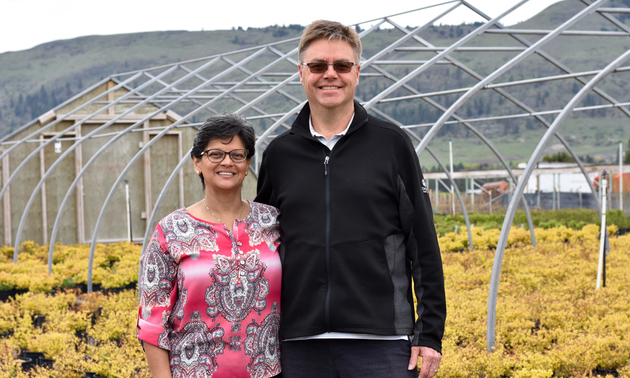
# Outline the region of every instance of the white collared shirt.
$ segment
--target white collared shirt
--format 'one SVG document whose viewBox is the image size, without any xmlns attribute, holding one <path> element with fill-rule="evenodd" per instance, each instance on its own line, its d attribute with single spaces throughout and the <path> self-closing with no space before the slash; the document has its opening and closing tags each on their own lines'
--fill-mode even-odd
<svg viewBox="0 0 630 378">
<path fill-rule="evenodd" d="M 352 122 L 354 117 L 354 112 L 347 126 L 341 133 L 333 135 L 329 140 L 323 135 L 319 133 L 313 129 L 311 116 L 309 114 L 309 128 L 312 135 L 314 137 L 324 145 L 328 147 L 331 151 L 335 145 L 347 132 Z"/>
</svg>

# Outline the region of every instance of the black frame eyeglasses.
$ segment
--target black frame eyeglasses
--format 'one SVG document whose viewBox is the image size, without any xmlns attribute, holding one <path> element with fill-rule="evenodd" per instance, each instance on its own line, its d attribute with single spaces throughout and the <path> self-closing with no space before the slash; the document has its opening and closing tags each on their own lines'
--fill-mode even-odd
<svg viewBox="0 0 630 378">
<path fill-rule="evenodd" d="M 248 149 L 236 149 L 229 151 L 224 151 L 220 149 L 209 149 L 202 152 L 202 155 L 205 154 L 209 161 L 213 163 L 219 163 L 223 161 L 228 154 L 231 160 L 236 163 L 239 163 L 247 160 L 249 152 Z"/>
<path fill-rule="evenodd" d="M 323 73 L 327 71 L 328 67 L 332 65 L 334 70 L 338 73 L 347 73 L 351 71 L 353 66 L 357 66 L 357 63 L 351 62 L 341 61 L 343 62 L 338 62 L 330 63 L 322 62 L 300 63 L 304 66 L 308 66 L 312 73 Z"/>
</svg>

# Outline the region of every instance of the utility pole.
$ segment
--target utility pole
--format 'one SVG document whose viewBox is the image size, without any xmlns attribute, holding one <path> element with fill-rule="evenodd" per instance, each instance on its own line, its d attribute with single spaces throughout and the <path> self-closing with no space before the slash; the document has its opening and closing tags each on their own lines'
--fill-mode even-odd
<svg viewBox="0 0 630 378">
<path fill-rule="evenodd" d="M 439 214 L 439 178 L 436 178 L 435 181 L 435 190 L 436 206 L 436 210 Z"/>
<path fill-rule="evenodd" d="M 601 176 L 600 185 L 602 191 L 601 202 L 602 212 L 601 221 L 600 244 L 600 251 L 598 265 L 597 276 L 596 289 L 600 289 L 600 284 L 602 280 L 602 274 L 605 274 L 605 248 L 607 236 L 606 218 L 607 200 L 606 196 L 607 194 L 607 172 L 603 171 Z M 605 286 L 605 275 L 604 277 L 604 288 Z"/>
<path fill-rule="evenodd" d="M 557 208 L 560 209 L 561 207 L 561 186 L 560 173 L 558 173 L 557 176 Z"/>
<path fill-rule="evenodd" d="M 474 195 L 475 187 L 475 183 L 474 178 L 471 178 L 471 201 L 472 209 L 474 212 L 475 206 L 475 193 Z"/>
<path fill-rule="evenodd" d="M 554 172 L 552 175 L 553 180 L 553 184 L 552 193 L 553 193 L 552 198 L 552 210 L 556 210 L 556 191 L 557 187 L 556 182 L 556 175 Z"/>
</svg>

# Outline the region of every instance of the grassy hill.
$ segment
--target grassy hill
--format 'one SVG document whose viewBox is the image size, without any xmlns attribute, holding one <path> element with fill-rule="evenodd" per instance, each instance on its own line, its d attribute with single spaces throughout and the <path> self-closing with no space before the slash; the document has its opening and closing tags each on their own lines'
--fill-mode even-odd
<svg viewBox="0 0 630 378">
<path fill-rule="evenodd" d="M 288 26 L 290 27 L 270 27 L 262 29 L 206 31 L 198 32 L 176 31 L 139 33 L 102 36 L 89 36 L 68 40 L 56 41 L 43 44 L 29 50 L 0 54 L 0 135 L 3 135 L 27 122 L 97 81 L 114 73 L 124 72 L 207 56 L 223 52 L 231 51 L 294 37 L 299 37 L 302 27 Z M 26 103 L 29 95 L 31 99 L 28 105 L 21 105 Z M 38 102 L 45 106 L 37 106 Z"/>
<path fill-rule="evenodd" d="M 231 51 L 291 38 L 299 38 L 303 27 L 298 25 L 196 32 L 178 31 L 142 33 L 84 37 L 47 43 L 28 50 L 0 54 L 0 137 L 36 117 L 97 81 L 114 73 L 124 72 Z M 630 138 L 628 119 L 617 110 L 578 112 L 562 126 L 561 132 L 581 156 L 612 162 L 618 147 L 616 143 Z M 575 72 L 603 66 L 630 48 L 630 39 L 623 37 L 601 43 L 603 37 L 560 37 L 542 49 Z M 528 158 L 545 129 L 541 123 L 531 118 L 505 121 L 491 121 L 474 124 L 500 148 L 506 159 L 516 162 Z M 582 86 L 576 81 L 567 80 L 506 88 L 507 92 L 538 111 L 561 108 Z M 453 139 L 457 149 L 456 160 L 472 163 L 496 162 L 483 145 L 461 125 L 445 125 L 431 147 L 443 157 L 448 156 L 448 139 Z M 475 85 L 476 80 L 455 67 L 442 65 L 433 67 L 412 83 L 423 93 Z M 457 113 L 465 117 L 485 117 L 524 112 L 496 93 L 484 90 Z M 567 0 L 551 6 L 531 19 L 512 27 L 519 29 L 553 29 L 585 7 L 579 0 Z M 404 123 L 430 123 L 438 119 L 441 113 L 429 105 L 415 102 L 404 102 L 379 106 Z M 487 53 L 459 52 L 451 55 L 481 75 L 487 75 L 515 56 L 519 52 Z M 525 79 L 564 73 L 538 56 L 533 56 L 504 74 L 497 82 Z M 428 28 L 420 36 L 436 46 L 448 46 L 475 29 L 478 25 L 445 25 Z M 366 36 L 364 56 L 369 57 L 401 35 L 397 32 L 384 29 Z M 603 82 L 600 87 L 620 101 L 630 101 L 627 89 L 630 73 L 623 73 Z M 468 46 L 523 46 L 508 36 L 494 34 L 475 38 Z M 356 95 L 367 100 L 390 84 L 383 79 L 361 81 Z M 572 30 L 620 30 L 601 17 L 593 16 L 575 26 Z M 456 95 L 432 98 L 441 105 L 448 106 L 456 100 Z M 413 55 L 405 55 L 405 59 L 428 59 L 435 54 L 418 52 Z M 605 103 L 596 95 L 590 94 L 583 105 L 593 105 Z M 630 7 L 630 0 L 612 0 L 605 6 Z M 394 71 L 399 78 L 409 72 L 409 67 L 401 66 Z M 557 143 L 549 146 L 549 153 L 563 150 Z M 616 17 L 629 25 L 628 16 L 621 14 Z M 540 36 L 526 35 L 526 39 L 534 43 Z M 427 159 L 426 164 L 432 166 L 432 160 Z M 550 123 L 553 116 L 545 116 Z"/>
</svg>

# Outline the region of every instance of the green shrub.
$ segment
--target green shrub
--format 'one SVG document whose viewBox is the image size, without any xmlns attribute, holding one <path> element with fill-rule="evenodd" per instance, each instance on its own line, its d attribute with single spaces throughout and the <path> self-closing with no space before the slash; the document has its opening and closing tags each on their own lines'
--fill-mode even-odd
<svg viewBox="0 0 630 378">
<path fill-rule="evenodd" d="M 601 222 L 599 214 L 596 210 L 582 209 L 560 209 L 556 210 L 530 210 L 533 226 L 545 229 L 562 226 L 579 230 L 588 224 L 595 224 L 599 226 Z M 502 228 L 505 212 L 497 212 L 490 214 L 472 212 L 468 214 L 470 223 L 476 228 L 481 228 L 485 230 L 498 228 Z M 449 232 L 453 232 L 457 226 L 461 229 L 466 226 L 463 214 L 446 215 L 434 214 L 434 222 L 438 235 L 443 235 Z M 622 210 L 608 210 L 606 223 L 608 226 L 615 225 L 620 229 L 626 229 L 630 228 L 630 217 L 626 216 Z M 524 228 L 529 229 L 526 214 L 524 210 L 517 210 L 513 222 L 513 226 L 519 226 L 522 224 Z"/>
</svg>

